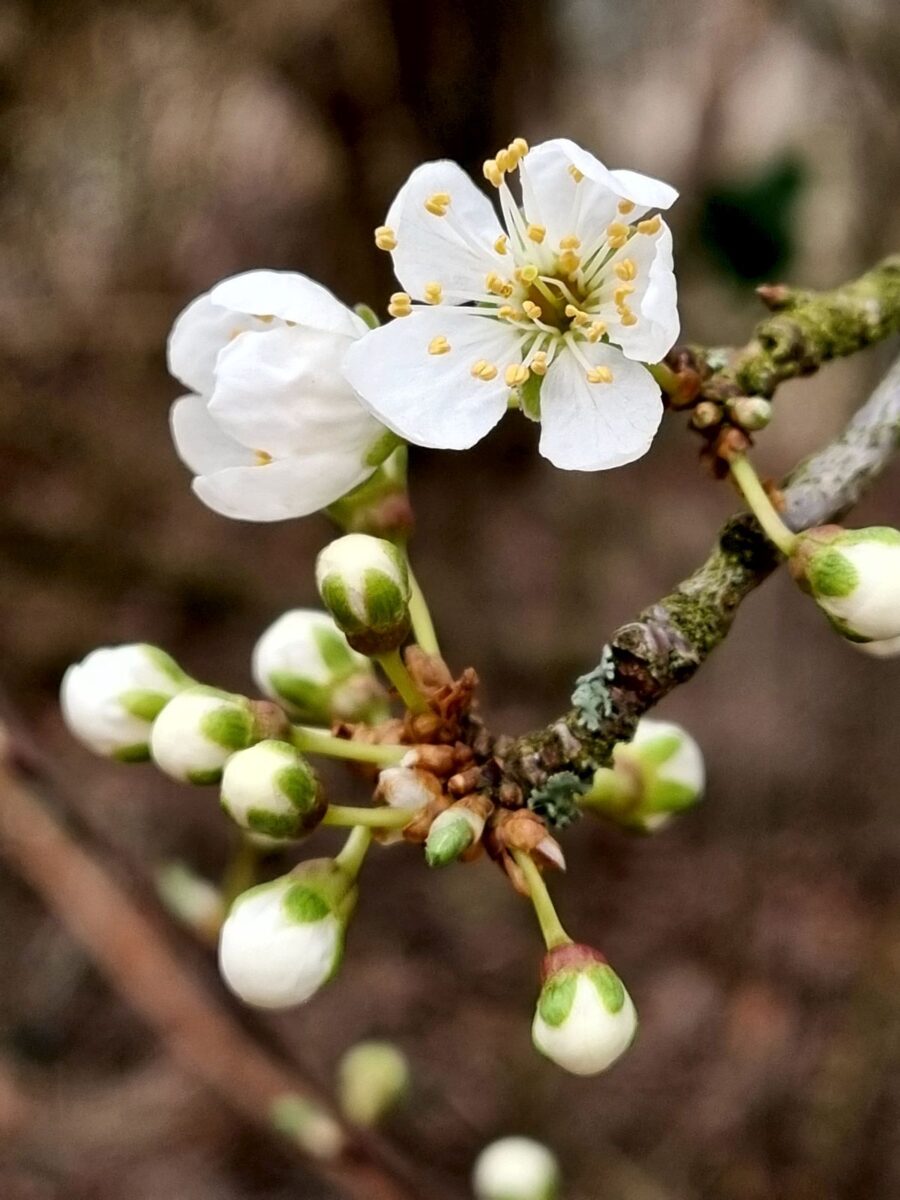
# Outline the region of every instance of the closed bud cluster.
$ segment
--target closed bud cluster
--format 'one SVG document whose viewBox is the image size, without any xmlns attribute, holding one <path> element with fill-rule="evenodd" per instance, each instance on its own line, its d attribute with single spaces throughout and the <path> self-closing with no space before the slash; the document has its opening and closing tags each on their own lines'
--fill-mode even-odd
<svg viewBox="0 0 900 1200">
<path fill-rule="evenodd" d="M 222 776 L 221 793 L 222 807 L 240 827 L 247 831 L 276 839 L 297 839 L 312 831 L 324 816 L 327 806 L 320 783 L 306 759 L 289 743 L 276 740 L 264 740 L 246 749 L 240 750 L 226 762 Z"/>
<path fill-rule="evenodd" d="M 372 723 L 385 715 L 385 697 L 369 659 L 353 650 L 327 613 L 309 609 L 294 609 L 284 614 L 265 630 L 254 648 L 252 661 L 253 677 L 262 692 L 282 704 L 295 720 L 314 725 L 329 725 L 334 720 Z"/>
<path fill-rule="evenodd" d="M 812 595 L 833 626 L 844 636 L 853 642 L 880 642 L 900 637 L 900 531 L 887 527 L 872 527 L 860 530 L 846 530 L 839 526 L 829 525 L 812 529 L 798 535 L 790 562 L 791 570 L 802 589 Z"/>
<path fill-rule="evenodd" d="M 374 1127 L 402 1101 L 408 1092 L 410 1083 L 410 1069 L 405 1055 L 392 1043 L 381 1041 L 366 1041 L 355 1045 L 345 1052 L 338 1065 L 337 1084 L 338 1098 L 342 1112 L 351 1122 L 364 1127 Z"/>
<path fill-rule="evenodd" d="M 477 1157 L 473 1172 L 473 1190 L 477 1200 L 555 1200 L 559 1194 L 560 1172 L 557 1160 L 547 1147 L 529 1138 L 514 1136 L 500 1139 L 486 1146 Z"/>
<path fill-rule="evenodd" d="M 463 802 L 453 805 L 439 814 L 430 826 L 425 845 L 425 856 L 427 864 L 432 868 L 447 865 L 457 859 L 481 838 L 485 823 L 485 817 Z"/>
<path fill-rule="evenodd" d="M 255 722 L 252 704 L 246 698 L 203 685 L 196 685 L 182 691 L 163 708 L 153 726 L 151 737 L 151 751 L 154 762 L 163 772 L 180 781 L 198 784 L 214 784 L 221 780 L 223 769 L 233 754 L 250 746 L 255 739 Z"/>
<path fill-rule="evenodd" d="M 538 1001 L 532 1029 L 533 1043 L 540 1052 L 571 1073 L 584 1076 L 600 1073 L 613 1064 L 631 1044 L 637 1031 L 637 1015 L 630 997 L 618 977 L 599 952 L 587 946 L 568 944 L 549 951 L 544 960 L 542 971 L 542 988 Z"/>
<path fill-rule="evenodd" d="M 304 863 L 289 874 L 245 892 L 236 899 L 222 928 L 219 944 L 219 969 L 229 989 L 247 1004 L 264 1008 L 285 1008 L 304 1003 L 337 972 L 342 958 L 346 926 L 358 894 L 355 883 L 333 860 L 325 859 Z"/>
<path fill-rule="evenodd" d="M 410 589 L 408 570 L 403 553 L 390 542 L 364 534 L 347 534 L 321 550 L 316 565 L 316 580 L 320 595 L 338 627 L 344 632 L 351 647 L 366 655 L 381 655 L 397 649 L 407 637 L 410 627 L 409 605 Z"/>
<path fill-rule="evenodd" d="M 703 796 L 705 785 L 705 766 L 702 751 L 694 739 L 679 725 L 642 716 L 631 742 L 617 744 L 613 751 L 613 766 L 596 771 L 591 790 L 578 800 L 585 810 L 601 814 L 627 827 L 653 832 L 667 824 L 675 814 L 697 803 Z"/>
<path fill-rule="evenodd" d="M 125 761 L 140 761 L 148 759 L 152 723 L 169 701 L 193 682 L 170 656 L 156 647 L 145 644 L 128 644 L 94 650 L 83 661 L 68 668 L 61 684 L 61 705 L 64 718 L 71 732 L 95 753 Z"/>
</svg>

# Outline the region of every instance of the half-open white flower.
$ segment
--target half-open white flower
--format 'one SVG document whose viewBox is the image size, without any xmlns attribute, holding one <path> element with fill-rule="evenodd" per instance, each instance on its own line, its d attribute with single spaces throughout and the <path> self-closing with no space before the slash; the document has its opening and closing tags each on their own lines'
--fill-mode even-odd
<svg viewBox="0 0 900 1200">
<path fill-rule="evenodd" d="M 284 1008 L 305 1002 L 336 973 L 342 959 L 346 921 L 355 898 L 355 884 L 335 869 L 331 860 L 318 860 L 300 865 L 293 873 L 247 891 L 236 899 L 223 926 L 219 944 L 219 967 L 227 986 L 247 1004 L 265 1008 Z"/>
<path fill-rule="evenodd" d="M 440 160 L 416 168 L 395 199 L 375 242 L 392 254 L 395 272 L 405 291 L 394 295 L 389 311 L 396 319 L 349 348 L 344 373 L 368 406 L 391 429 L 414 444 L 462 450 L 486 435 L 512 403 L 542 424 L 540 450 L 557 467 L 595 471 L 628 463 L 647 452 L 664 410 L 658 385 L 643 364 L 660 361 L 679 334 L 671 232 L 654 210 L 669 208 L 678 194 L 668 184 L 630 171 L 609 169 L 571 141 L 556 138 L 530 150 L 521 138 L 484 165 L 486 178 L 498 189 L 505 227 L 500 225 L 492 205 L 455 163 Z M 515 168 L 521 174 L 522 206 L 515 201 L 504 177 Z"/>
<path fill-rule="evenodd" d="M 850 531 L 836 525 L 827 525 L 808 530 L 798 536 L 790 561 L 791 570 L 801 587 L 812 595 L 833 626 L 844 636 L 853 642 L 881 642 L 900 637 L 900 531 L 889 527 L 872 527 Z"/>
<path fill-rule="evenodd" d="M 271 521 L 313 513 L 337 500 L 368 477 L 396 442 L 361 404 L 339 369 L 347 348 L 368 329 L 364 322 L 326 289 L 299 273 L 255 270 L 226 279 L 188 305 L 175 321 L 168 343 L 169 371 L 194 392 L 174 402 L 170 422 L 178 454 L 195 475 L 193 488 L 206 505 L 225 516 L 257 521 Z"/>
<path fill-rule="evenodd" d="M 560 1182 L 560 1170 L 556 1158 L 546 1146 L 532 1139 L 519 1136 L 511 1136 L 492 1142 L 482 1150 L 476 1161 L 473 1172 L 473 1190 L 477 1200 L 553 1200 L 558 1194 Z"/>
<path fill-rule="evenodd" d="M 146 644 L 129 644 L 93 650 L 81 662 L 68 667 L 61 685 L 61 705 L 63 716 L 71 732 L 97 754 L 126 761 L 140 761 L 149 758 L 149 743 L 152 723 L 170 699 L 193 682 L 170 656 L 156 647 Z"/>
<path fill-rule="evenodd" d="M 633 1041 L 637 1028 L 637 1015 L 632 1001 L 619 978 L 601 955 L 591 947 L 569 944 L 550 951 L 545 957 L 542 972 L 543 981 L 532 1028 L 533 1043 L 539 1051 L 565 1069 L 577 1075 L 593 1075 L 606 1069 L 621 1056 Z"/>
</svg>

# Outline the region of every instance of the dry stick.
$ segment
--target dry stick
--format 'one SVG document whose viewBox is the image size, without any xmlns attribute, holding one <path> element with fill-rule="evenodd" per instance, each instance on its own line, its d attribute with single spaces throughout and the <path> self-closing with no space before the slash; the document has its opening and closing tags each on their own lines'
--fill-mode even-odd
<svg viewBox="0 0 900 1200">
<path fill-rule="evenodd" d="M 615 742 L 631 737 L 638 718 L 674 688 L 690 679 L 728 632 L 742 600 L 774 571 L 781 558 L 752 516 L 744 514 L 731 519 L 721 531 L 713 551 L 705 563 L 669 595 L 644 610 L 635 620 L 619 628 L 604 648 L 599 665 L 576 682 L 572 709 L 545 728 L 517 739 L 504 751 L 500 765 L 504 781 L 519 786 L 523 800 L 557 772 L 573 772 L 586 780 L 596 768 L 606 764 Z M 864 406 L 859 409 L 840 436 L 796 468 L 786 480 L 783 492 L 786 522 L 795 532 L 842 517 L 886 467 L 900 441 L 900 362 L 899 358 Z"/>
<path fill-rule="evenodd" d="M 284 1133 L 293 1147 L 314 1159 L 314 1169 L 356 1200 L 418 1200 L 420 1189 L 394 1177 L 393 1168 L 378 1160 L 378 1143 L 355 1133 L 338 1120 L 299 1075 L 253 1041 L 179 961 L 157 925 L 101 865 L 99 858 L 83 848 L 50 811 L 50 804 L 18 776 L 0 748 L 0 854 L 26 879 L 102 970 L 122 997 L 152 1026 L 180 1067 L 212 1088 L 224 1102 L 260 1129 Z"/>
</svg>

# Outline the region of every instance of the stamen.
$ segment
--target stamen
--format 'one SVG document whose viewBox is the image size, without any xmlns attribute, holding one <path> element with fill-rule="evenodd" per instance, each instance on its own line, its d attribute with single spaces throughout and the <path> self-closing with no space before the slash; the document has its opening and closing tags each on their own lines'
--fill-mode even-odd
<svg viewBox="0 0 900 1200">
<path fill-rule="evenodd" d="M 428 353 L 431 355 L 442 355 L 450 351 L 451 347 L 446 337 L 442 335 L 438 335 L 431 340 L 428 345 Z"/>
<path fill-rule="evenodd" d="M 584 175 L 573 163 L 568 165 L 568 172 L 576 183 L 580 183 L 584 179 Z"/>
<path fill-rule="evenodd" d="M 518 161 L 526 155 L 529 151 L 529 145 L 525 138 L 521 137 L 516 137 L 508 146 L 508 151 L 515 159 L 515 165 L 518 165 Z"/>
<path fill-rule="evenodd" d="M 593 367 L 587 372 L 587 378 L 590 383 L 610 383 L 613 379 L 613 371 L 606 365 Z"/>
<path fill-rule="evenodd" d="M 542 377 L 546 374 L 548 366 L 546 351 L 538 351 L 531 359 L 529 365 L 531 372 L 537 376 Z"/>
<path fill-rule="evenodd" d="M 506 367 L 504 376 L 505 382 L 508 387 L 514 387 L 519 386 L 525 383 L 529 377 L 530 371 L 528 367 L 521 363 L 519 364 L 511 364 Z"/>
<path fill-rule="evenodd" d="M 627 297 L 635 291 L 635 285 L 630 283 L 625 283 L 615 288 L 613 295 L 614 303 L 619 310 L 626 306 Z"/>
<path fill-rule="evenodd" d="M 488 291 L 495 295 L 507 298 L 511 296 L 514 290 L 513 286 L 509 281 L 505 280 L 495 272 L 491 271 L 485 278 L 485 286 Z"/>
<path fill-rule="evenodd" d="M 483 359 L 479 359 L 473 365 L 471 369 L 471 375 L 476 378 L 486 381 L 490 381 L 497 377 L 498 371 L 497 367 L 493 364 Z"/>
<path fill-rule="evenodd" d="M 438 192 L 431 195 L 424 203 L 426 210 L 433 215 L 440 217 L 446 216 L 448 207 L 450 206 L 451 200 L 450 194 L 446 192 Z"/>
<path fill-rule="evenodd" d="M 501 186 L 504 177 L 503 172 L 495 159 L 488 159 L 483 164 L 483 172 L 484 176 L 494 187 L 498 188 Z"/>
<path fill-rule="evenodd" d="M 540 319 L 543 315 L 541 307 L 531 300 L 524 300 L 522 307 L 525 315 L 533 319 Z"/>
<path fill-rule="evenodd" d="M 530 240 L 538 244 L 542 243 L 546 236 L 546 227 L 532 223 L 527 226 L 527 234 Z"/>
<path fill-rule="evenodd" d="M 570 278 L 574 276 L 581 264 L 581 257 L 571 251 L 566 251 L 558 257 L 558 264 L 560 269 Z"/>
<path fill-rule="evenodd" d="M 593 322 L 586 334 L 587 340 L 594 343 L 600 340 L 607 332 L 607 325 L 602 321 L 598 320 Z"/>
<path fill-rule="evenodd" d="M 575 235 L 568 235 L 561 239 L 559 244 L 561 250 L 578 250 L 581 246 L 581 240 Z"/>
<path fill-rule="evenodd" d="M 652 235 L 658 232 L 661 226 L 661 219 L 659 215 L 656 215 L 648 220 L 644 220 L 638 223 L 637 228 L 639 233 L 647 235 Z"/>
<path fill-rule="evenodd" d="M 431 304 L 440 304 L 443 297 L 442 287 L 439 282 L 434 281 L 426 283 L 424 290 L 425 300 Z"/>
<path fill-rule="evenodd" d="M 507 251 L 508 234 L 500 234 L 493 244 L 494 251 L 501 255 L 506 255 Z"/>
<path fill-rule="evenodd" d="M 613 221 L 606 228 L 608 246 L 617 249 L 624 245 L 628 238 L 630 231 L 629 227 L 623 223 L 618 221 Z"/>
<path fill-rule="evenodd" d="M 626 258 L 615 265 L 614 270 L 617 277 L 624 281 L 630 281 L 635 279 L 637 274 L 637 267 L 633 259 Z"/>
<path fill-rule="evenodd" d="M 627 327 L 637 324 L 638 318 L 634 312 L 625 306 L 620 311 L 620 320 L 622 325 Z"/>
<path fill-rule="evenodd" d="M 571 319 L 573 325 L 578 326 L 583 326 L 589 323 L 591 319 L 589 315 L 572 304 L 567 304 L 565 310 L 565 315 Z"/>
<path fill-rule="evenodd" d="M 521 319 L 523 313 L 511 305 L 506 304 L 499 307 L 496 314 L 502 319 L 506 319 L 512 321 L 517 321 Z"/>
<path fill-rule="evenodd" d="M 374 239 L 376 247 L 384 251 L 393 251 L 397 245 L 396 235 L 393 229 L 384 225 L 376 228 L 374 232 Z"/>
<path fill-rule="evenodd" d="M 267 452 L 260 450 L 255 450 L 254 455 L 255 459 L 254 466 L 263 466 L 268 465 L 273 462 L 273 457 Z"/>
<path fill-rule="evenodd" d="M 635 202 L 626 199 L 622 199 L 618 203 L 617 207 L 620 214 L 626 215 L 632 212 L 635 208 Z"/>
<path fill-rule="evenodd" d="M 405 317 L 411 315 L 412 311 L 411 298 L 406 292 L 398 292 L 391 295 L 388 310 L 389 315 L 396 318 Z"/>
</svg>

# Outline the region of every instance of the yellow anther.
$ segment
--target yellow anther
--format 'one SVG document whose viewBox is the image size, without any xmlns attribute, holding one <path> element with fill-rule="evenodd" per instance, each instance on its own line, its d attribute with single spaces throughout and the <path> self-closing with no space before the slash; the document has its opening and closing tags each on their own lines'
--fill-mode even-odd
<svg viewBox="0 0 900 1200">
<path fill-rule="evenodd" d="M 619 221 L 614 221 L 609 224 L 606 230 L 608 243 L 611 247 L 618 248 L 625 244 L 630 231 L 629 226 Z"/>
<path fill-rule="evenodd" d="M 442 335 L 438 335 L 431 340 L 428 345 L 428 353 L 431 355 L 441 355 L 447 353 L 452 349 L 446 337 Z"/>
<path fill-rule="evenodd" d="M 538 376 L 544 376 L 548 368 L 546 351 L 539 351 L 533 357 L 529 365 L 532 373 Z"/>
<path fill-rule="evenodd" d="M 389 315 L 395 318 L 409 316 L 412 312 L 411 298 L 406 292 L 398 292 L 391 295 L 388 310 Z"/>
<path fill-rule="evenodd" d="M 442 285 L 438 282 L 434 281 L 426 283 L 424 290 L 424 295 L 427 302 L 431 304 L 440 304 L 443 298 Z"/>
<path fill-rule="evenodd" d="M 511 364 L 506 367 L 504 376 L 505 382 L 508 387 L 516 387 L 525 383 L 529 377 L 530 371 L 528 367 L 521 363 L 519 364 Z"/>
<path fill-rule="evenodd" d="M 568 171 L 576 183 L 582 182 L 584 175 L 574 164 L 568 165 Z"/>
<path fill-rule="evenodd" d="M 658 232 L 661 226 L 661 219 L 659 214 L 649 219 L 639 222 L 637 228 L 639 233 L 648 235 L 652 235 Z"/>
<path fill-rule="evenodd" d="M 483 173 L 485 178 L 495 187 L 499 188 L 503 181 L 503 173 L 495 159 L 488 159 L 483 164 Z"/>
<path fill-rule="evenodd" d="M 527 234 L 530 240 L 538 244 L 542 243 L 546 236 L 546 227 L 536 224 L 529 224 L 527 227 Z"/>
<path fill-rule="evenodd" d="M 485 286 L 488 291 L 495 295 L 507 298 L 512 295 L 513 287 L 509 281 L 505 280 L 495 272 L 490 272 L 485 278 Z"/>
<path fill-rule="evenodd" d="M 572 251 L 565 251 L 563 254 L 559 255 L 558 260 L 559 269 L 568 275 L 573 275 L 579 268 L 581 261 L 581 257 Z"/>
<path fill-rule="evenodd" d="M 565 315 L 571 319 L 573 324 L 577 326 L 582 326 L 590 322 L 590 318 L 588 314 L 579 309 L 574 304 L 567 304 L 565 308 Z"/>
<path fill-rule="evenodd" d="M 542 316 L 542 308 L 536 303 L 529 300 L 524 300 L 522 307 L 525 315 L 534 320 L 539 320 Z"/>
<path fill-rule="evenodd" d="M 620 214 L 626 215 L 632 212 L 635 208 L 635 202 L 626 199 L 622 199 L 618 203 L 617 207 Z"/>
<path fill-rule="evenodd" d="M 501 172 L 506 173 L 515 167 L 515 157 L 505 148 L 497 152 L 495 160 L 498 167 Z"/>
<path fill-rule="evenodd" d="M 610 383 L 613 379 L 613 371 L 607 366 L 597 366 L 591 368 L 587 373 L 587 378 L 590 383 Z"/>
<path fill-rule="evenodd" d="M 267 451 L 257 450 L 253 452 L 255 460 L 254 465 L 259 466 L 269 465 L 273 460 L 272 456 Z"/>
<path fill-rule="evenodd" d="M 575 250 L 581 248 L 581 240 L 575 235 L 568 235 L 561 239 L 559 244 L 561 250 Z"/>
<path fill-rule="evenodd" d="M 537 279 L 539 272 L 538 267 L 534 264 L 527 264 L 525 267 L 519 268 L 515 271 L 515 277 L 520 281 L 527 284 L 531 284 Z"/>
<path fill-rule="evenodd" d="M 607 327 L 604 322 L 598 320 L 593 322 L 586 335 L 589 342 L 596 342 L 607 333 Z"/>
<path fill-rule="evenodd" d="M 445 216 L 451 201 L 451 197 L 449 193 L 443 192 L 436 192 L 429 197 L 424 203 L 426 210 L 433 215 L 441 217 Z"/>
<path fill-rule="evenodd" d="M 391 251 L 395 249 L 397 245 L 397 240 L 394 230 L 387 226 L 378 226 L 374 232 L 374 239 L 376 247 L 384 251 Z"/>
<path fill-rule="evenodd" d="M 614 272 L 619 279 L 625 281 L 631 281 L 635 279 L 637 274 L 637 267 L 634 261 L 627 257 L 615 265 Z"/>
<path fill-rule="evenodd" d="M 626 305 L 627 297 L 635 291 L 635 285 L 630 283 L 624 283 L 615 288 L 613 296 L 614 302 L 617 308 L 621 308 Z"/>
<path fill-rule="evenodd" d="M 623 308 L 620 313 L 620 321 L 623 326 L 632 326 L 638 323 L 638 317 L 629 308 Z"/>
<path fill-rule="evenodd" d="M 529 145 L 525 138 L 521 137 L 517 137 L 508 145 L 508 150 L 515 158 L 517 162 L 529 152 Z"/>
<path fill-rule="evenodd" d="M 481 358 L 474 363 L 471 369 L 471 375 L 476 378 L 486 381 L 494 380 L 498 373 L 497 366 Z"/>
<path fill-rule="evenodd" d="M 521 312 L 511 305 L 506 304 L 499 307 L 497 311 L 499 318 L 508 319 L 514 321 L 519 320 L 523 316 Z"/>
<path fill-rule="evenodd" d="M 493 244 L 494 251 L 501 255 L 505 255 L 507 252 L 508 235 L 504 234 L 500 234 Z"/>
</svg>

